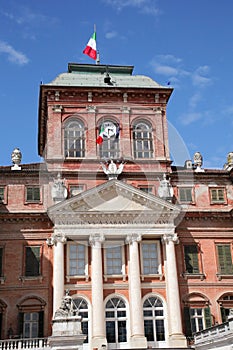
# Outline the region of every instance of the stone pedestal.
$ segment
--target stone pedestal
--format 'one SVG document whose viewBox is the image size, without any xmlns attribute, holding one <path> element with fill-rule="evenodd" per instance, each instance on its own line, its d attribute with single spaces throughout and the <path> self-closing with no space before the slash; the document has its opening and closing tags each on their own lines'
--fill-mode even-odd
<svg viewBox="0 0 233 350">
<path fill-rule="evenodd" d="M 83 343 L 87 335 L 82 334 L 81 325 L 81 316 L 69 316 L 67 317 L 58 317 L 52 320 L 52 324 L 53 322 L 52 329 L 52 336 L 48 338 L 48 342 L 50 347 L 54 350 L 77 350 Z"/>
</svg>

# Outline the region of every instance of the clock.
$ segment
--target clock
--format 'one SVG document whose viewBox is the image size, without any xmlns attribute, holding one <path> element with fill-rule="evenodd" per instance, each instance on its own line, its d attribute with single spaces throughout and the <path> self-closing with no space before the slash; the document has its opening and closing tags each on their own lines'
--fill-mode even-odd
<svg viewBox="0 0 233 350">
<path fill-rule="evenodd" d="M 104 131 L 103 132 L 103 136 L 109 138 L 113 137 L 114 136 L 115 138 L 116 134 L 116 125 L 112 122 L 108 121 L 110 122 L 104 122 L 101 127 L 102 130 L 102 127 Z"/>
</svg>

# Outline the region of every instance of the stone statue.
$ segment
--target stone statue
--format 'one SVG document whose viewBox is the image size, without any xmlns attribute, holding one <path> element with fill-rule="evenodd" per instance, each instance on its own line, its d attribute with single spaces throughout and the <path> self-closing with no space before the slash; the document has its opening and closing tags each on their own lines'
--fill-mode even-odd
<svg viewBox="0 0 233 350">
<path fill-rule="evenodd" d="M 11 168 L 13 170 L 21 170 L 21 167 L 19 165 L 21 162 L 22 158 L 22 154 L 19 148 L 15 148 L 12 153 L 11 156 L 11 158 L 13 165 Z"/>
<path fill-rule="evenodd" d="M 160 184 L 158 189 L 158 193 L 161 198 L 171 200 L 173 196 L 174 192 L 172 187 L 170 183 L 170 181 L 167 177 L 166 174 L 163 174 L 163 179 L 161 180 L 159 179 Z"/>
<path fill-rule="evenodd" d="M 61 179 L 61 177 L 60 172 L 57 177 L 54 181 L 51 193 L 54 201 L 61 201 L 67 198 L 68 192 L 65 185 L 64 184 L 64 180 Z"/>
<path fill-rule="evenodd" d="M 109 164 L 107 166 L 103 163 L 101 163 L 101 165 L 105 174 L 107 175 L 109 180 L 116 179 L 117 179 L 118 175 L 122 173 L 124 166 L 124 162 L 121 162 L 118 166 L 111 160 Z"/>
<path fill-rule="evenodd" d="M 75 311 L 73 300 L 71 296 L 69 296 L 69 292 L 67 291 L 66 290 L 66 295 L 62 298 L 61 305 L 58 310 L 56 310 L 54 317 L 55 318 L 65 318 L 69 317 L 77 315 L 76 314 L 76 309 Z"/>
<path fill-rule="evenodd" d="M 194 162 L 195 172 L 202 172 L 205 170 L 201 168 L 203 164 L 203 158 L 200 152 L 195 152 L 194 157 Z"/>
<path fill-rule="evenodd" d="M 227 156 L 227 163 L 224 164 L 224 170 L 230 171 L 233 167 L 233 152 L 229 152 Z"/>
</svg>

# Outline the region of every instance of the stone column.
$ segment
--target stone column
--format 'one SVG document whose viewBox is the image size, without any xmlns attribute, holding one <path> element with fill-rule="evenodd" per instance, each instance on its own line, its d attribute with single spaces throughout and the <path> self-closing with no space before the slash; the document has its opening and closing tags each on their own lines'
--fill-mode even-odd
<svg viewBox="0 0 233 350">
<path fill-rule="evenodd" d="M 126 241 L 129 245 L 129 286 L 130 308 L 131 330 L 131 338 L 130 342 L 131 347 L 136 348 L 147 348 L 147 340 L 144 334 L 144 328 L 143 313 L 141 293 L 140 268 L 138 246 L 138 242 L 141 241 L 141 236 L 137 234 L 127 235 Z"/>
<path fill-rule="evenodd" d="M 101 248 L 104 241 L 104 236 L 99 234 L 89 236 L 89 241 L 92 247 L 92 271 L 91 275 L 92 285 L 92 297 L 93 319 L 93 324 L 92 349 L 95 348 L 101 349 L 102 345 L 107 345 L 107 342 L 105 334 L 105 317 L 103 297 L 103 282 L 102 259 L 102 252 Z"/>
<path fill-rule="evenodd" d="M 183 335 L 182 328 L 181 310 L 179 290 L 176 261 L 175 250 L 175 243 L 178 243 L 178 238 L 176 232 L 175 234 L 173 228 L 171 232 L 165 233 L 162 239 L 165 245 L 166 253 L 166 278 L 167 298 L 168 310 L 169 332 L 169 347 L 187 347 L 187 342 L 185 336 Z"/>
<path fill-rule="evenodd" d="M 53 314 L 54 314 L 56 310 L 60 307 L 62 298 L 63 298 L 64 294 L 64 243 L 66 242 L 66 238 L 64 234 L 62 233 L 58 233 L 53 236 L 54 249 L 54 253 L 53 274 Z"/>
</svg>

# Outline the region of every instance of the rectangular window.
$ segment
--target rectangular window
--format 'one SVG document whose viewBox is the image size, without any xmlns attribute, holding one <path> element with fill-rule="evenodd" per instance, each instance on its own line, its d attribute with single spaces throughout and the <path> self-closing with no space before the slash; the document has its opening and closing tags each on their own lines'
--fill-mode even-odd
<svg viewBox="0 0 233 350">
<path fill-rule="evenodd" d="M 87 256 L 87 249 L 85 245 L 81 244 L 69 244 L 68 247 L 69 251 L 68 252 L 69 260 L 69 264 L 68 275 L 71 276 L 85 276 L 86 272 Z"/>
<path fill-rule="evenodd" d="M 192 188 L 185 187 L 187 188 L 179 188 L 179 198 L 180 202 L 189 203 L 193 201 L 192 194 Z"/>
<path fill-rule="evenodd" d="M 229 244 L 217 244 L 217 253 L 218 257 L 219 273 L 222 274 L 233 274 L 232 258 L 231 251 L 231 245 Z"/>
<path fill-rule="evenodd" d="M 0 277 L 3 277 L 3 247 L 0 247 Z"/>
<path fill-rule="evenodd" d="M 119 246 L 106 246 L 105 249 L 106 273 L 108 275 L 122 275 L 122 263 L 123 265 L 122 256 L 122 249 L 121 245 L 117 245 Z"/>
<path fill-rule="evenodd" d="M 159 243 L 147 241 L 149 242 L 144 242 L 141 244 L 142 264 L 142 274 L 145 275 L 150 275 L 159 274 L 159 261 L 158 248 L 158 244 Z"/>
<path fill-rule="evenodd" d="M 43 332 L 44 324 L 44 312 L 42 311 L 39 312 L 33 311 L 29 312 L 20 312 L 18 317 L 19 323 L 19 330 L 20 334 L 22 334 L 23 338 L 42 338 L 44 335 L 44 330 Z"/>
<path fill-rule="evenodd" d="M 1 186 L 0 189 L 0 202 L 4 202 L 4 187 Z"/>
<path fill-rule="evenodd" d="M 191 307 L 185 307 L 184 310 L 185 330 L 185 335 L 188 337 L 192 337 L 195 332 L 201 331 L 212 326 L 212 322 L 210 308 L 208 307 L 197 307 L 199 308 Z"/>
<path fill-rule="evenodd" d="M 40 202 L 40 187 L 38 186 L 34 186 L 32 187 L 26 187 L 26 201 L 29 202 Z"/>
<path fill-rule="evenodd" d="M 193 245 L 185 245 L 184 248 L 185 267 L 185 271 L 186 273 L 197 274 L 201 271 L 199 271 L 198 252 L 198 246 L 195 244 L 191 244 Z"/>
<path fill-rule="evenodd" d="M 153 187 L 151 186 L 139 186 L 139 189 L 144 192 L 147 193 L 151 193 L 149 194 L 153 193 Z"/>
<path fill-rule="evenodd" d="M 217 188 L 213 189 L 214 188 L 210 189 L 210 195 L 211 203 L 225 203 L 225 192 L 223 188 Z"/>
<path fill-rule="evenodd" d="M 40 276 L 41 274 L 41 247 L 39 246 L 28 246 L 26 247 L 25 266 L 25 276 L 31 277 L 34 276 Z"/>
<path fill-rule="evenodd" d="M 84 191 L 84 185 L 71 185 L 69 188 L 70 197 L 72 197 Z"/>
</svg>

